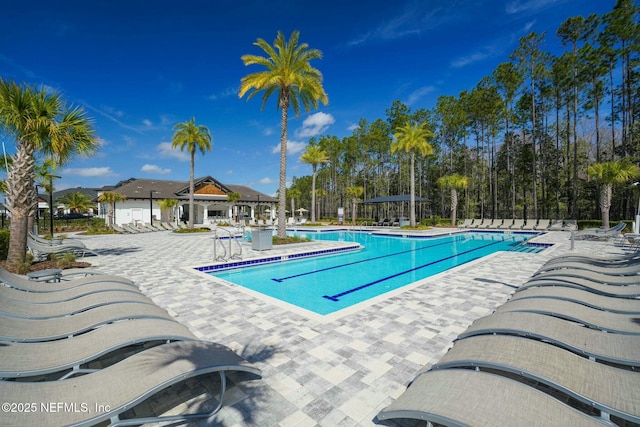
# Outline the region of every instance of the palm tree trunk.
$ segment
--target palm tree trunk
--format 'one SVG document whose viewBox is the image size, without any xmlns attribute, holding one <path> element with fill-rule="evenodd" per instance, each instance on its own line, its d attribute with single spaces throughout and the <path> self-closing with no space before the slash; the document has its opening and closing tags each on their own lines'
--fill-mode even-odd
<svg viewBox="0 0 640 427">
<path fill-rule="evenodd" d="M 314 223 L 316 222 L 316 208 L 315 210 L 316 202 L 316 167 L 314 164 L 312 168 L 313 169 L 312 174 L 312 197 L 311 218 L 311 222 Z"/>
<path fill-rule="evenodd" d="M 34 148 L 33 144 L 27 141 L 22 141 L 18 145 L 18 149 L 13 164 L 9 167 L 8 176 L 8 184 L 7 197 L 8 207 L 11 214 L 10 233 L 10 241 L 7 259 L 7 266 L 14 267 L 24 260 L 27 250 L 27 235 L 28 217 L 33 210 L 34 188 L 32 184 L 35 165 L 34 155 L 33 157 Z"/>
<path fill-rule="evenodd" d="M 195 148 L 191 153 L 190 177 L 189 196 L 189 225 L 188 223 L 189 228 L 194 228 L 194 194 L 195 190 L 194 179 Z"/>
<path fill-rule="evenodd" d="M 603 224 L 604 229 L 609 228 L 609 213 L 611 204 L 612 190 L 612 185 L 605 185 L 602 192 L 601 204 L 601 208 Z"/>
<path fill-rule="evenodd" d="M 451 217 L 452 221 L 451 223 L 452 227 L 456 227 L 457 215 L 457 202 L 458 204 L 457 195 L 457 191 L 455 188 L 451 188 Z"/>
<path fill-rule="evenodd" d="M 281 116 L 281 136 L 280 159 L 279 192 L 278 219 L 277 236 L 281 238 L 286 238 L 286 216 L 285 212 L 286 204 L 286 170 L 287 148 L 287 127 L 289 100 L 289 93 L 287 89 L 282 89 L 280 102 L 282 111 Z"/>
<path fill-rule="evenodd" d="M 415 206 L 415 183 L 414 158 L 415 156 L 412 150 L 411 155 L 410 178 L 410 227 L 416 227 Z"/>
</svg>

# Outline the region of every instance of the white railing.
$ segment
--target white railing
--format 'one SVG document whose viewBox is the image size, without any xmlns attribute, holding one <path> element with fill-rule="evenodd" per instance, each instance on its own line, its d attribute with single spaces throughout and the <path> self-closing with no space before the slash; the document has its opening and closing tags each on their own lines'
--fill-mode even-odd
<svg viewBox="0 0 640 427">
<path fill-rule="evenodd" d="M 230 259 L 242 259 L 242 246 L 238 238 L 237 234 L 227 229 L 215 227 L 213 231 L 214 233 L 214 261 L 226 261 Z M 218 233 L 219 231 L 227 233 L 228 247 L 225 247 L 225 243 L 222 238 Z M 244 227 L 242 227 L 242 236 L 244 236 Z M 221 253 L 218 255 L 219 249 L 220 248 Z"/>
</svg>

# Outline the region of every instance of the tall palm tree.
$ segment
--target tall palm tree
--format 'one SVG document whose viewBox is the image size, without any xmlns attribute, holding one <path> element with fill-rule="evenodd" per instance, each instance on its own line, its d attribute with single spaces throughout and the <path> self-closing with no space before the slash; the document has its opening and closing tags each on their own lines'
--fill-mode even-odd
<svg viewBox="0 0 640 427">
<path fill-rule="evenodd" d="M 458 197 L 457 191 L 466 188 L 468 184 L 468 177 L 457 174 L 451 174 L 453 175 L 442 176 L 437 180 L 437 184 L 441 187 L 446 189 L 450 189 L 451 193 L 451 222 L 452 228 L 456 226 L 457 211 Z"/>
<path fill-rule="evenodd" d="M 316 219 L 315 210 L 315 193 L 317 170 L 317 166 L 323 164 L 327 163 L 329 159 L 326 151 L 322 150 L 317 146 L 311 144 L 302 155 L 299 159 L 303 162 L 312 165 L 312 199 L 311 222 L 315 223 Z"/>
<path fill-rule="evenodd" d="M 602 185 L 601 202 L 601 207 L 603 227 L 609 228 L 609 212 L 611 205 L 613 186 L 624 183 L 639 176 L 640 176 L 640 167 L 624 159 L 617 161 L 612 161 L 608 162 L 596 163 L 588 167 L 588 176 Z"/>
<path fill-rule="evenodd" d="M 291 189 L 287 189 L 287 195 L 290 199 L 291 207 L 291 211 L 292 219 L 295 215 L 295 199 L 300 197 L 302 195 L 301 194 L 300 190 L 293 188 L 289 188 Z"/>
<path fill-rule="evenodd" d="M 157 202 L 161 210 L 168 210 L 169 212 L 169 222 L 173 222 L 174 220 L 174 208 L 178 206 L 179 204 L 179 200 L 175 199 L 163 199 Z"/>
<path fill-rule="evenodd" d="M 415 208 L 415 173 L 414 169 L 415 157 L 416 152 L 423 156 L 429 155 L 433 153 L 433 148 L 428 142 L 434 135 L 430 130 L 426 128 L 426 124 L 415 124 L 407 123 L 403 126 L 399 127 L 394 135 L 396 141 L 391 144 L 391 152 L 393 154 L 402 150 L 410 154 L 410 227 L 416 227 Z"/>
<path fill-rule="evenodd" d="M 83 109 L 67 106 L 59 94 L 17 83 L 0 79 L 0 128 L 16 139 L 16 152 L 8 172 L 6 197 L 8 210 L 11 214 L 10 239 L 7 262 L 10 267 L 14 267 L 24 259 L 26 252 L 28 217 L 35 215 L 35 207 L 33 202 L 35 198 L 35 158 L 37 153 L 46 158 L 51 158 L 59 165 L 63 165 L 76 155 L 87 155 L 94 152 L 97 147 L 98 140 L 95 134 L 90 120 Z"/>
<path fill-rule="evenodd" d="M 181 151 L 187 150 L 190 154 L 190 176 L 189 199 L 189 228 L 193 228 L 194 224 L 194 175 L 195 153 L 198 149 L 203 155 L 212 149 L 212 137 L 208 128 L 202 125 L 196 125 L 194 116 L 189 121 L 176 124 L 174 127 L 175 132 L 172 139 L 172 148 L 180 148 Z"/>
<path fill-rule="evenodd" d="M 58 202 L 62 204 L 73 213 L 85 213 L 94 207 L 94 204 L 89 197 L 85 194 L 78 192 L 73 193 L 67 193 L 62 197 L 58 199 Z"/>
<path fill-rule="evenodd" d="M 278 227 L 277 235 L 283 239 L 286 235 L 286 177 L 287 131 L 288 112 L 290 105 L 298 118 L 301 104 L 308 113 L 312 105 L 317 110 L 319 101 L 326 105 L 328 98 L 322 85 L 322 73 L 310 65 L 310 60 L 322 58 L 322 52 L 316 49 L 310 49 L 306 43 L 298 44 L 299 32 L 294 30 L 287 42 L 282 32 L 278 31 L 273 47 L 264 40 L 259 38 L 254 44 L 265 52 L 267 56 L 249 55 L 244 55 L 240 57 L 246 66 L 257 65 L 265 67 L 267 70 L 250 74 L 242 78 L 239 93 L 240 98 L 249 92 L 247 100 L 252 99 L 259 91 L 264 91 L 262 110 L 271 94 L 277 93 L 277 108 L 281 109 L 280 166 L 279 182 Z"/>
<path fill-rule="evenodd" d="M 114 215 L 115 213 L 115 207 L 116 203 L 126 200 L 126 196 L 114 191 L 105 191 L 98 197 L 98 201 L 104 203 L 108 204 L 108 215 L 107 213 L 108 221 L 108 226 L 112 228 L 115 221 Z"/>
<path fill-rule="evenodd" d="M 353 186 L 351 187 L 347 187 L 346 192 L 348 196 L 352 198 L 352 225 L 355 225 L 356 221 L 356 205 L 360 198 L 364 192 L 364 188 L 361 186 Z"/>
</svg>

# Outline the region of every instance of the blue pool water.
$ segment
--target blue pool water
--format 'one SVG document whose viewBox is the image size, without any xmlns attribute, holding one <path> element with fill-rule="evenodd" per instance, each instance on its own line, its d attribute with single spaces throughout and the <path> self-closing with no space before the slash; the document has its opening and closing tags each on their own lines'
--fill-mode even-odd
<svg viewBox="0 0 640 427">
<path fill-rule="evenodd" d="M 536 234 L 465 233 L 437 238 L 417 238 L 386 236 L 349 232 L 297 233 L 315 240 L 330 240 L 355 241 L 364 246 L 364 250 L 333 255 L 209 273 L 214 276 L 322 315 L 329 314 L 425 278 L 498 251 L 516 250 L 524 246 L 523 242 Z"/>
</svg>

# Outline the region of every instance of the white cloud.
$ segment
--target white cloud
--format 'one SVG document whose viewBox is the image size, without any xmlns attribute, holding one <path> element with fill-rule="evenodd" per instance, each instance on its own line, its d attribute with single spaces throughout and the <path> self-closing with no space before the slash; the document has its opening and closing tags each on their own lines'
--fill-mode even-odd
<svg viewBox="0 0 640 427">
<path fill-rule="evenodd" d="M 190 161 L 190 154 L 186 151 L 182 151 L 178 149 L 173 149 L 171 142 L 163 142 L 157 146 L 158 151 L 161 156 L 166 157 L 172 158 L 176 159 L 180 161 Z"/>
<path fill-rule="evenodd" d="M 408 98 L 406 102 L 409 106 L 413 105 L 414 104 L 424 96 L 434 91 L 434 87 L 432 86 L 426 86 L 419 88 L 411 93 Z"/>
<path fill-rule="evenodd" d="M 145 118 L 142 122 L 144 126 L 149 127 L 151 127 L 153 124 L 150 120 L 146 119 Z"/>
<path fill-rule="evenodd" d="M 96 167 L 92 168 L 68 168 L 63 170 L 60 174 L 66 175 L 70 175 L 86 177 L 107 176 L 116 176 L 116 174 L 112 171 L 110 167 Z"/>
<path fill-rule="evenodd" d="M 334 117 L 330 114 L 319 112 L 308 116 L 303 122 L 302 127 L 296 131 L 296 136 L 300 138 L 311 137 L 318 135 L 324 132 L 329 126 L 335 122 Z"/>
<path fill-rule="evenodd" d="M 145 173 L 154 174 L 160 174 L 162 175 L 171 173 L 171 169 L 164 169 L 156 165 L 146 164 L 142 166 L 141 171 Z"/>
<path fill-rule="evenodd" d="M 263 178 L 258 181 L 260 185 L 261 184 L 266 185 L 275 183 L 277 181 L 267 177 L 264 178 Z"/>
<path fill-rule="evenodd" d="M 307 144 L 304 142 L 288 141 L 287 144 L 287 153 L 288 155 L 292 155 L 300 152 L 303 151 Z M 280 153 L 281 145 L 280 143 L 272 148 L 272 152 L 273 154 Z"/>
<path fill-rule="evenodd" d="M 346 130 L 353 131 L 359 128 L 359 125 L 356 123 L 354 123 L 352 124 L 346 128 L 348 129 Z"/>
<path fill-rule="evenodd" d="M 505 6 L 505 10 L 507 14 L 514 14 L 522 12 L 536 11 L 551 5 L 558 2 L 557 0 L 515 0 L 510 2 Z"/>
</svg>

